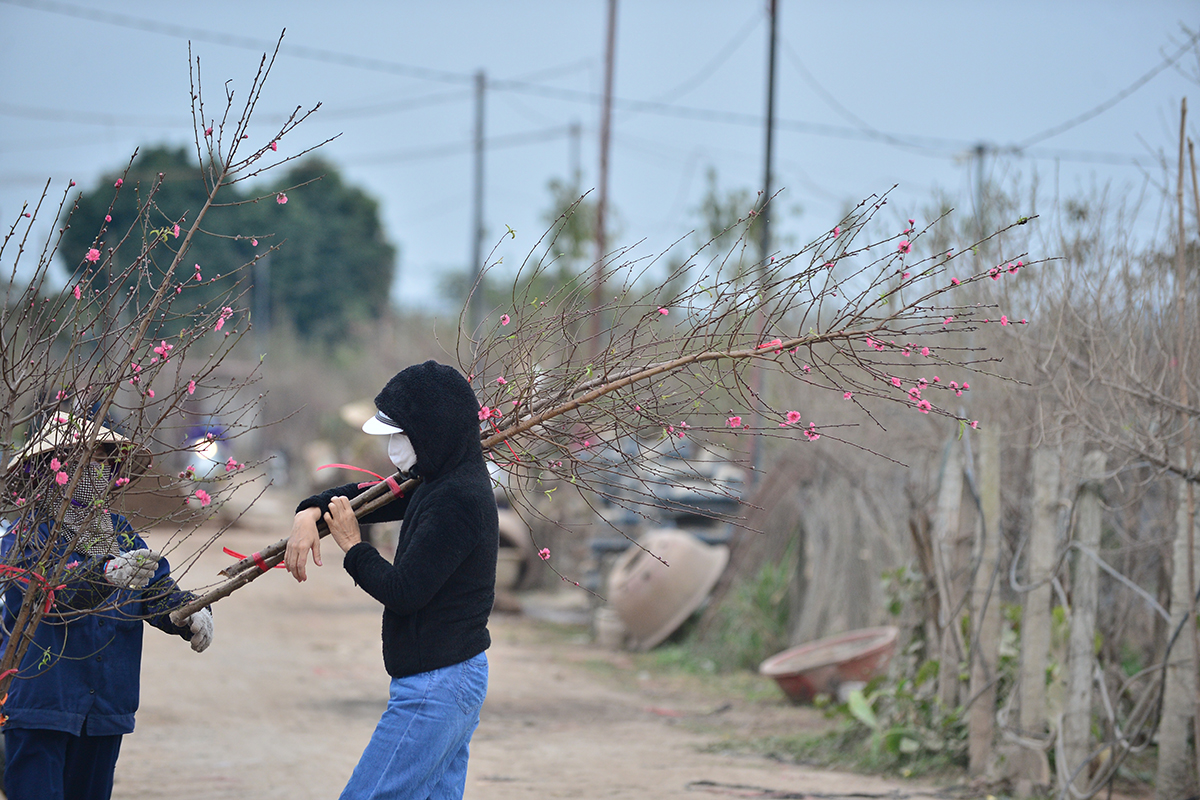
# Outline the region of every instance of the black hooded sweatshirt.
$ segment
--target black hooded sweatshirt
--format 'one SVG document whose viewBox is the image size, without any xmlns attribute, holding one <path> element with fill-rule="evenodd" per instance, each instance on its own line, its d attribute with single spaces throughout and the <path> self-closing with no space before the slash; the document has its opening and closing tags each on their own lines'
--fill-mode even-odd
<svg viewBox="0 0 1200 800">
<path fill-rule="evenodd" d="M 478 401 L 465 378 L 453 368 L 430 361 L 408 367 L 391 379 L 375 399 L 376 406 L 402 428 L 411 440 L 417 459 L 413 471 L 423 479 L 414 491 L 361 518 L 362 524 L 403 520 L 393 564 L 389 564 L 372 545 L 363 542 L 354 546 L 345 554 L 344 567 L 357 584 L 384 605 L 382 638 L 385 668 L 392 677 L 403 677 L 459 663 L 485 651 L 491 643 L 486 621 L 493 606 L 498 543 L 498 515 L 492 487 L 480 445 Z M 354 497 L 369 485 L 352 483 L 312 496 L 300 503 L 297 511 L 316 506 L 327 512 L 329 500 L 336 496 Z"/>
</svg>

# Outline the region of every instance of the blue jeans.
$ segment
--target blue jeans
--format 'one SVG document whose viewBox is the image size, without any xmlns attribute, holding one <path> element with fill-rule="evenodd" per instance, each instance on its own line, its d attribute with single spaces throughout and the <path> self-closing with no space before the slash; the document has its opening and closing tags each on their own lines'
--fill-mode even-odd
<svg viewBox="0 0 1200 800">
<path fill-rule="evenodd" d="M 487 691 L 488 665 L 484 652 L 461 663 L 391 681 L 389 703 L 340 798 L 346 800 L 443 800 L 462 797 L 465 785 L 470 739 L 479 722 L 479 714 Z"/>
</svg>

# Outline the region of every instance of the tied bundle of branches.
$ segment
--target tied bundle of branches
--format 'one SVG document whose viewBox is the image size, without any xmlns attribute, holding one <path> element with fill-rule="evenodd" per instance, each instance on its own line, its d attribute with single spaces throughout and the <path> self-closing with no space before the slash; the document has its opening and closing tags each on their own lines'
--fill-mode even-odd
<svg viewBox="0 0 1200 800">
<path fill-rule="evenodd" d="M 657 261 L 630 258 L 629 250 L 616 252 L 588 276 L 554 275 L 554 236 L 569 222 L 568 210 L 515 274 L 502 280 L 513 289 L 472 339 L 459 327 L 460 366 L 480 395 L 481 441 L 510 500 L 524 514 L 545 514 L 539 501 L 565 485 L 579 490 L 589 502 L 615 503 L 641 514 L 664 504 L 664 495 L 681 477 L 658 466 L 686 442 L 692 461 L 739 461 L 753 470 L 763 441 L 808 444 L 824 437 L 854 445 L 850 431 L 861 422 L 811 419 L 795 400 L 801 386 L 834 394 L 871 425 L 883 424 L 873 409 L 880 403 L 899 403 L 912 415 L 939 414 L 954 418 L 964 429 L 978 425 L 952 410 L 974 374 L 995 360 L 969 344 L 969 333 L 981 324 L 1011 322 L 970 285 L 1028 265 L 1015 254 L 1001 266 L 981 264 L 970 247 L 916 255 L 917 245 L 942 219 L 918 233 L 911 223 L 880 234 L 887 196 L 868 199 L 837 226 L 798 252 L 758 263 L 749 259 L 745 241 L 754 213 L 739 222 L 731 249 L 708 243 L 660 282 L 651 276 Z M 228 580 L 178 612 L 179 617 L 231 593 L 282 561 L 287 541 L 282 539 L 221 572 Z M 359 518 L 413 487 L 398 473 L 355 497 L 351 504 Z M 709 483 L 708 489 L 741 500 L 736 481 Z M 475 288 L 496 284 L 500 265 L 493 262 Z M 1005 232 L 1030 220 L 1024 217 L 986 238 L 1002 247 Z"/>
<path fill-rule="evenodd" d="M 0 508 L 17 514 L 6 535 L 14 539 L 0 568 L 6 583 L 20 581 L 26 595 L 15 624 L 2 632 L 8 643 L 0 660 L 0 697 L 19 672 L 35 629 L 48 614 L 63 620 L 73 613 L 111 613 L 119 601 L 99 572 L 84 574 L 77 552 L 83 552 L 80 531 L 91 529 L 122 501 L 143 506 L 142 523 L 176 531 L 155 547 L 165 555 L 196 534 L 234 489 L 250 480 L 251 470 L 231 456 L 200 475 L 193 465 L 176 472 L 171 468 L 189 451 L 187 436 L 199 416 L 221 419 L 224 438 L 236 438 L 252 430 L 258 395 L 248 394 L 258 375 L 258 364 L 230 364 L 235 346 L 249 330 L 249 316 L 240 308 L 250 264 L 189 265 L 186 257 L 197 236 L 210 235 L 202 223 L 224 189 L 296 157 L 277 156 L 280 142 L 309 115 L 296 109 L 270 137 L 250 140 L 249 122 L 275 59 L 265 54 L 244 98 L 237 98 L 228 83 L 222 110 L 212 116 L 205 108 L 198 59 L 190 63 L 195 156 L 203 168 L 204 202 L 179 216 L 168 215 L 156 202 L 165 174 L 145 184 L 131 181 L 129 167 L 115 185 L 105 220 L 75 219 L 74 181 L 63 191 L 55 213 L 60 225 L 40 240 L 38 217 L 49 204 L 49 181 L 36 205 L 23 207 L 0 243 L 0 260 L 7 274 L 0 324 Z M 118 475 L 81 505 L 77 490 L 101 450 L 115 438 L 153 457 L 156 468 L 142 476 Z M 109 230 L 112 211 L 123 192 L 137 196 L 136 221 L 126 230 Z M 87 252 L 59 252 L 70 225 L 98 226 Z M 35 470 L 27 469 L 21 451 L 51 430 L 60 431 Z M 84 611 L 62 608 L 64 587 L 90 584 L 95 596 Z M 53 290 L 55 256 L 72 264 L 63 289 Z M 75 534 L 38 537 L 37 528 L 46 525 Z M 202 537 L 197 552 L 212 544 L 219 532 Z M 258 241 L 249 230 L 243 238 Z"/>
</svg>

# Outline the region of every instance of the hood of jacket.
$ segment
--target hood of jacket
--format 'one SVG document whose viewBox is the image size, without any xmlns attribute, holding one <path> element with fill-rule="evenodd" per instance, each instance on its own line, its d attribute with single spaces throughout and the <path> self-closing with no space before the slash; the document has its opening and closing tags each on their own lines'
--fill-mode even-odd
<svg viewBox="0 0 1200 800">
<path fill-rule="evenodd" d="M 479 421 L 479 403 L 469 384 L 462 374 L 452 367 L 431 360 L 407 368 L 393 377 L 374 399 L 376 407 L 399 425 L 411 440 L 417 459 L 413 472 L 428 480 L 433 480 L 468 462 L 482 462 Z"/>
</svg>

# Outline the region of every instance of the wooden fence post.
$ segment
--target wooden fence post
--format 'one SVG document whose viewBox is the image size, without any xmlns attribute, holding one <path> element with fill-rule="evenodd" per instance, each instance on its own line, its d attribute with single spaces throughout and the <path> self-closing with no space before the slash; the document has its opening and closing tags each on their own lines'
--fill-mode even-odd
<svg viewBox="0 0 1200 800">
<path fill-rule="evenodd" d="M 1021 658 L 1019 680 L 1019 728 L 1021 736 L 1040 739 L 1046 735 L 1048 719 L 1046 704 L 1046 673 L 1051 633 L 1051 573 L 1055 559 L 1055 539 L 1059 485 L 1059 461 L 1056 449 L 1044 447 L 1034 451 L 1032 459 L 1033 502 L 1029 540 L 1027 547 L 1027 582 L 1034 587 L 1025 593 L 1021 631 Z M 1044 751 L 1024 750 L 1016 770 L 1018 796 L 1027 797 L 1040 793 L 1050 785 L 1048 759 Z"/>
<path fill-rule="evenodd" d="M 950 442 L 947 448 L 941 476 L 932 535 L 934 563 L 939 602 L 939 650 L 938 697 L 945 708 L 955 708 L 958 702 L 958 663 L 962 650 L 957 622 L 959 616 L 955 609 L 957 602 L 952 591 L 956 546 L 954 539 L 958 536 L 959 515 L 963 486 L 963 473 L 960 450 L 956 442 Z"/>
<path fill-rule="evenodd" d="M 970 676 L 970 707 L 968 711 L 968 741 L 969 773 L 974 776 L 982 775 L 987 771 L 992 752 L 995 724 L 996 685 L 1001 629 L 999 546 L 1001 532 L 1000 447 L 998 426 L 990 425 L 985 428 L 980 437 L 979 491 L 982 515 L 977 529 L 980 533 L 979 560 L 972 588 L 971 617 L 973 634 Z"/>
<path fill-rule="evenodd" d="M 1062 724 L 1064 759 L 1056 766 L 1063 781 L 1078 770 L 1074 785 L 1079 788 L 1085 787 L 1089 776 L 1086 766 L 1080 767 L 1089 758 L 1091 746 L 1092 691 L 1099 567 L 1088 553 L 1096 553 L 1100 538 L 1102 517 L 1100 499 L 1106 462 L 1106 455 L 1100 451 L 1091 451 L 1085 455 L 1083 462 L 1083 480 L 1079 497 L 1074 540 L 1078 546 L 1075 559 L 1068 655 L 1067 695 Z"/>
<path fill-rule="evenodd" d="M 1184 624 L 1180 635 L 1169 653 L 1162 707 L 1162 717 L 1158 734 L 1159 746 L 1155 797 L 1159 800 L 1194 796 L 1197 792 L 1192 753 L 1188 744 L 1195 704 L 1197 666 L 1195 660 L 1195 624 Z M 1196 588 L 1188 586 L 1187 553 L 1189 538 L 1196 539 L 1195 535 L 1189 536 L 1189 526 L 1196 526 L 1196 519 L 1188 520 L 1187 484 L 1180 480 L 1179 503 L 1176 534 L 1174 541 L 1170 607 L 1171 620 L 1166 633 L 1170 637 L 1189 613 L 1191 600 Z"/>
</svg>

